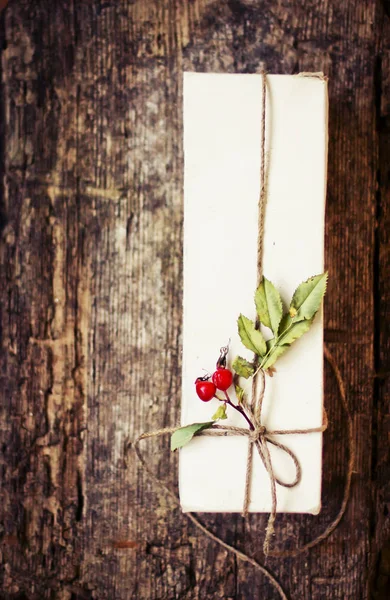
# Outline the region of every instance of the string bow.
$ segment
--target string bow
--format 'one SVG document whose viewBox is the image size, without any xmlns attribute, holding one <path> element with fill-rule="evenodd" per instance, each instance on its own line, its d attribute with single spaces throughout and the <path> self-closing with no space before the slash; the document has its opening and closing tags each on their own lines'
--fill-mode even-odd
<svg viewBox="0 0 390 600">
<path fill-rule="evenodd" d="M 270 479 L 272 504 L 269 516 L 263 548 L 265 555 L 269 554 L 270 539 L 274 532 L 274 525 L 277 509 L 277 499 L 276 484 L 286 488 L 293 488 L 300 483 L 302 474 L 301 465 L 295 453 L 285 445 L 273 438 L 277 435 L 302 434 L 317 433 L 325 431 L 327 427 L 327 420 L 325 411 L 323 423 L 320 427 L 303 429 L 285 430 L 267 430 L 262 421 L 262 410 L 265 391 L 265 372 L 261 369 L 258 374 L 261 379 L 261 388 L 258 392 L 258 376 L 253 379 L 252 397 L 250 402 L 243 402 L 242 406 L 251 423 L 251 427 L 247 428 L 225 425 L 214 425 L 209 429 L 201 431 L 198 435 L 221 436 L 241 435 L 248 438 L 248 451 L 246 469 L 246 478 L 243 509 L 243 516 L 247 516 L 251 497 L 251 488 L 253 465 L 253 447 L 255 446 L 266 470 Z M 295 476 L 292 482 L 284 481 L 275 475 L 268 443 L 286 453 L 293 461 L 295 469 Z"/>
</svg>

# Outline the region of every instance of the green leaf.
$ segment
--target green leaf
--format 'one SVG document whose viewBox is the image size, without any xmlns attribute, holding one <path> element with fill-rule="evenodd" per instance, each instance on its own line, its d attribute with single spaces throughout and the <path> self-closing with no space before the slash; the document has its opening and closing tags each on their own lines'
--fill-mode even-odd
<svg viewBox="0 0 390 600">
<path fill-rule="evenodd" d="M 240 404 L 242 403 L 244 396 L 244 390 L 240 386 L 236 384 L 235 386 L 235 390 L 237 397 L 239 405 Z"/>
<path fill-rule="evenodd" d="M 326 273 L 312 277 L 298 286 L 293 296 L 290 307 L 290 314 L 295 322 L 301 321 L 305 319 L 311 319 L 315 315 L 319 308 L 324 295 L 326 291 L 328 273 Z"/>
<path fill-rule="evenodd" d="M 299 338 L 310 329 L 314 318 L 297 322 L 292 319 L 289 314 L 283 316 L 279 329 L 279 337 L 267 341 L 267 353 L 268 355 L 265 360 L 261 365 L 264 370 L 266 370 L 273 365 L 276 361 L 290 346 L 295 340 Z"/>
<path fill-rule="evenodd" d="M 226 413 L 226 404 L 224 403 L 222 403 L 217 409 L 216 411 L 212 417 L 213 421 L 216 421 L 222 419 L 227 419 L 228 417 Z"/>
<path fill-rule="evenodd" d="M 232 367 L 238 375 L 247 379 L 254 374 L 254 367 L 252 363 L 241 357 L 237 356 L 233 362 Z"/>
<path fill-rule="evenodd" d="M 267 340 L 266 344 L 267 348 L 267 354 L 268 354 L 270 350 L 274 347 L 277 342 L 277 338 L 274 338 Z"/>
<path fill-rule="evenodd" d="M 205 429 L 212 427 L 214 420 L 209 422 L 201 423 L 196 423 L 182 427 L 174 432 L 171 437 L 171 451 L 175 451 L 175 450 L 184 446 L 190 442 L 195 435 Z"/>
<path fill-rule="evenodd" d="M 261 365 L 264 370 L 266 370 L 270 368 L 276 361 L 289 347 L 289 345 L 275 345 L 263 364 Z"/>
<path fill-rule="evenodd" d="M 281 322 L 280 329 L 280 333 L 278 341 L 278 345 L 289 345 L 300 337 L 309 330 L 315 317 L 311 319 L 295 322 L 295 320 L 291 319 L 290 315 L 286 314 L 283 318 Z"/>
<path fill-rule="evenodd" d="M 261 332 L 255 329 L 254 323 L 248 318 L 241 314 L 238 319 L 238 331 L 242 342 L 248 349 L 252 351 L 257 355 L 264 356 L 266 352 L 266 343 Z"/>
<path fill-rule="evenodd" d="M 293 342 L 301 337 L 305 333 L 309 330 L 312 324 L 313 319 L 310 319 L 298 322 L 294 322 L 292 326 L 283 336 L 278 345 L 289 345 Z"/>
<path fill-rule="evenodd" d="M 280 295 L 276 288 L 270 281 L 263 277 L 262 281 L 255 293 L 255 301 L 256 307 L 261 323 L 272 330 L 276 336 L 277 334 L 283 311 L 282 303 Z"/>
</svg>

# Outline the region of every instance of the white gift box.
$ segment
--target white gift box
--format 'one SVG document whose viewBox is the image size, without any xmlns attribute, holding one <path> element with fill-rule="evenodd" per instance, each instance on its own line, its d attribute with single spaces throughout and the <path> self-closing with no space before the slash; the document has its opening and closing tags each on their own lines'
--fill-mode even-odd
<svg viewBox="0 0 390 600">
<path fill-rule="evenodd" d="M 252 354 L 244 348 L 237 333 L 237 317 L 242 313 L 255 320 L 254 294 L 257 282 L 258 204 L 260 188 L 260 162 L 262 103 L 262 76 L 255 74 L 210 74 L 184 73 L 184 276 L 182 406 L 181 421 L 183 425 L 210 420 L 219 403 L 215 399 L 205 403 L 197 398 L 194 383 L 196 378 L 214 370 L 220 348 L 230 341 L 229 364 L 238 354 L 251 360 Z M 304 280 L 324 271 L 324 222 L 327 157 L 327 81 L 321 74 L 267 75 L 266 129 L 267 185 L 263 263 L 264 275 L 276 285 L 287 307 L 296 287 Z M 323 407 L 323 313 L 317 315 L 312 328 L 277 361 L 274 378 L 268 377 L 263 413 L 263 423 L 269 429 L 301 429 L 321 426 Z M 182 511 L 219 512 L 241 512 L 243 506 L 248 440 L 242 437 L 198 437 L 180 451 L 179 483 Z M 295 434 L 276 437 L 296 454 L 302 467 L 301 483 L 292 489 L 277 486 L 278 512 L 319 513 L 321 503 L 322 433 Z M 254 452 L 250 512 L 268 512 L 272 509 L 269 477 L 256 451 Z M 276 475 L 288 480 L 294 479 L 294 468 L 290 458 L 284 452 L 269 446 Z M 222 422 L 245 427 L 244 418 L 228 407 L 229 420 Z M 247 391 L 250 397 L 251 384 L 249 379 Z"/>
</svg>

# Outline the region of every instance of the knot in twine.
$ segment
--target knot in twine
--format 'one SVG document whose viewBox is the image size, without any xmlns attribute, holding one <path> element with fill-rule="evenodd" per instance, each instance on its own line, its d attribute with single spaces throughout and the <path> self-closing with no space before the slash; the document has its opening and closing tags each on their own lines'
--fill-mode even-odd
<svg viewBox="0 0 390 600">
<path fill-rule="evenodd" d="M 247 459 L 243 509 L 242 513 L 245 518 L 248 514 L 251 497 L 251 487 L 253 467 L 253 446 L 257 450 L 269 477 L 271 489 L 271 511 L 269 516 L 263 548 L 265 555 L 269 555 L 270 540 L 274 532 L 274 526 L 277 510 L 277 501 L 276 484 L 286 488 L 293 488 L 300 483 L 302 475 L 301 465 L 295 453 L 285 445 L 273 438 L 277 435 L 323 433 L 327 427 L 327 418 L 324 410 L 323 417 L 323 423 L 320 427 L 301 429 L 292 429 L 269 430 L 262 424 L 262 410 L 265 391 L 265 372 L 261 369 L 258 374 L 262 383 L 260 391 L 257 390 L 259 377 L 254 377 L 252 389 L 252 398 L 250 402 L 243 402 L 240 407 L 242 412 L 247 415 L 251 424 L 251 429 L 233 426 L 215 424 L 209 429 L 203 430 L 196 435 L 213 436 L 231 436 L 240 435 L 248 438 L 248 450 Z M 284 452 L 292 459 L 295 469 L 295 476 L 293 481 L 285 481 L 276 476 L 274 469 L 268 444 L 270 444 Z"/>
<path fill-rule="evenodd" d="M 265 437 L 266 430 L 265 426 L 261 426 L 252 431 L 250 431 L 249 436 L 250 442 L 254 443 L 260 440 L 261 437 Z"/>
</svg>

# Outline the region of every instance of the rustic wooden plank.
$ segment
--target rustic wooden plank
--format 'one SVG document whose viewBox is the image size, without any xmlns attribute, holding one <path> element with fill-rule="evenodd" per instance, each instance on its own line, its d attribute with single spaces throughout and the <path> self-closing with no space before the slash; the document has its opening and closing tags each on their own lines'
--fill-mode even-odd
<svg viewBox="0 0 390 600">
<path fill-rule="evenodd" d="M 386 446 L 382 441 L 385 389 L 379 404 L 373 405 L 375 249 L 377 168 L 386 158 L 383 144 L 379 159 L 374 72 L 378 54 L 377 37 L 384 18 L 378 3 L 365 1 L 285 3 L 243 1 L 215 2 L 137 1 L 76 3 L 12 1 L 1 16 L 3 36 L 1 90 L 4 183 L 0 280 L 2 341 L 0 363 L 2 410 L 2 593 L 4 598 L 121 599 L 278 598 L 263 579 L 195 531 L 139 468 L 131 451 L 124 462 L 125 444 L 140 432 L 178 422 L 180 399 L 182 199 L 181 71 L 258 72 L 264 67 L 273 72 L 325 71 L 330 77 L 330 145 L 326 251 L 331 280 L 325 308 L 326 336 L 346 380 L 358 448 L 351 503 L 339 530 L 323 546 L 300 558 L 267 561 L 294 599 L 368 598 L 368 555 L 373 523 L 377 523 L 376 551 L 381 550 L 381 517 L 375 521 L 372 491 L 377 485 L 371 466 L 384 465 Z M 332 374 L 326 371 L 326 401 L 331 423 L 325 438 L 323 510 L 320 516 L 278 516 L 275 545 L 295 547 L 319 533 L 337 510 L 342 492 L 347 457 L 345 423 Z M 216 515 L 202 519 L 220 536 L 261 560 L 261 539 L 267 517 L 254 514 L 245 524 L 240 516 Z M 166 440 L 144 445 L 152 465 L 164 480 L 176 488 L 177 457 L 170 456 Z M 381 213 L 380 252 L 385 254 L 387 213 Z M 384 269 L 380 276 L 380 289 L 384 299 L 388 284 Z M 371 460 L 373 424 L 377 429 L 375 462 Z M 380 303 L 382 324 L 387 309 Z"/>
<path fill-rule="evenodd" d="M 390 22 L 390 14 L 384 3 L 377 34 L 378 42 L 378 51 L 375 70 L 376 110 L 378 140 L 379 144 L 378 185 L 376 196 L 376 217 L 374 289 L 375 299 L 375 365 L 373 431 L 372 475 L 375 506 L 372 517 L 371 528 L 373 535 L 371 551 L 371 588 L 372 598 L 376 600 L 387 598 L 390 587 L 390 525 L 388 516 L 390 509 L 390 469 L 389 450 L 390 428 L 389 410 L 390 386 L 390 332 L 389 328 L 390 294 L 389 282 L 390 278 L 390 214 L 389 210 L 390 190 L 389 166 L 390 146 L 390 72 L 389 68 Z"/>
</svg>

